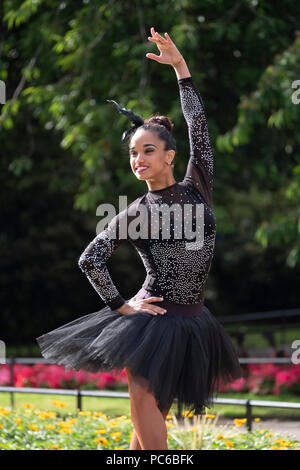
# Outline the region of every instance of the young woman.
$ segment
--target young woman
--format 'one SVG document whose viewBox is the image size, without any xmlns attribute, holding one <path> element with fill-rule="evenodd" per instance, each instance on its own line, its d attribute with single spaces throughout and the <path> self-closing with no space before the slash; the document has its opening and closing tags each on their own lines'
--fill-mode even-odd
<svg viewBox="0 0 300 470">
<path fill-rule="evenodd" d="M 204 304 L 204 289 L 214 251 L 216 224 L 212 204 L 213 182 L 213 156 L 203 103 L 183 57 L 168 34 L 163 37 L 152 28 L 149 40 L 155 42 L 160 52 L 160 57 L 150 53 L 145 56 L 162 64 L 167 64 L 175 69 L 183 114 L 188 127 L 190 154 L 184 179 L 180 182 L 174 181 L 173 170 L 176 145 L 172 132 L 173 123 L 167 116 L 154 116 L 145 120 L 113 102 L 135 125 L 122 135 L 127 138 L 131 169 L 138 179 L 146 182 L 149 190 L 113 218 L 106 229 L 96 236 L 79 258 L 79 266 L 107 306 L 98 311 L 85 315 L 37 338 L 43 356 L 69 369 L 94 371 L 126 370 L 131 404 L 131 416 L 134 429 L 129 449 L 168 449 L 165 419 L 176 397 L 180 414 L 183 407 L 202 415 L 213 402 L 213 393 L 218 394 L 220 382 L 224 384 L 242 376 L 235 348 L 224 328 Z M 107 260 L 126 237 L 120 235 L 125 225 L 127 229 L 127 239 L 139 253 L 146 268 L 147 276 L 141 288 L 133 298 L 125 300 L 114 285 L 106 265 Z M 186 226 L 193 229 L 194 238 L 189 235 Z M 155 213 L 159 215 L 153 223 Z"/>
</svg>

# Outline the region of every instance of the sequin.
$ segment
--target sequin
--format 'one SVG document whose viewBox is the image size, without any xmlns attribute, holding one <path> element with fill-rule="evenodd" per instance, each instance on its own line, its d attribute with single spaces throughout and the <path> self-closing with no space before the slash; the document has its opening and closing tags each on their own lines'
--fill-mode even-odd
<svg viewBox="0 0 300 470">
<path fill-rule="evenodd" d="M 184 179 L 159 190 L 151 190 L 131 203 L 126 210 L 114 217 L 106 229 L 94 238 L 81 255 L 78 261 L 79 266 L 102 299 L 110 308 L 116 309 L 125 303 L 125 299 L 119 292 L 110 276 L 106 263 L 118 246 L 125 241 L 130 242 L 139 254 L 146 271 L 146 276 L 143 286 L 152 295 L 163 296 L 166 301 L 181 304 L 193 304 L 198 303 L 204 299 L 204 291 L 214 252 L 216 229 L 216 221 L 212 208 L 213 180 L 213 155 L 203 101 L 196 87 L 192 77 L 178 80 L 181 106 L 188 130 L 190 149 L 190 155 Z M 137 209 L 141 203 L 146 206 L 149 216 L 155 203 L 159 208 L 166 204 L 170 207 L 175 203 L 179 204 L 183 212 L 187 204 L 191 205 L 192 226 L 197 228 L 200 217 L 204 226 L 202 243 L 197 240 L 193 242 L 184 235 L 184 227 L 182 239 L 175 239 L 174 234 L 174 226 L 180 219 L 178 214 L 174 213 L 169 219 L 164 216 L 160 215 L 153 234 L 146 229 L 148 237 L 134 239 L 129 236 L 125 239 L 118 236 L 113 237 L 111 228 L 119 228 L 121 217 L 127 216 L 128 225 L 134 218 L 126 212 L 133 207 Z M 203 214 L 196 219 L 195 205 L 203 205 Z M 161 236 L 166 228 L 165 224 L 170 224 L 170 238 L 167 239 Z M 183 217 L 182 224 L 186 221 Z"/>
</svg>

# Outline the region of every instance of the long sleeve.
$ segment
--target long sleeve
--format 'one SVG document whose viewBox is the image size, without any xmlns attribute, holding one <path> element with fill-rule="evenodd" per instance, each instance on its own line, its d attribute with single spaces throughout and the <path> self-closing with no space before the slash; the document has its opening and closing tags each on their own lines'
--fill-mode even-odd
<svg viewBox="0 0 300 470">
<path fill-rule="evenodd" d="M 86 248 L 78 260 L 78 264 L 81 269 L 104 302 L 113 310 L 119 308 L 125 303 L 125 299 L 120 294 L 113 282 L 107 267 L 106 262 L 125 238 L 122 239 L 119 234 L 119 229 L 120 213 L 111 220 L 106 229 L 96 236 Z"/>
<path fill-rule="evenodd" d="M 188 127 L 189 140 L 190 146 L 190 155 L 185 176 L 183 182 L 187 184 L 192 184 L 200 193 L 208 204 L 212 206 L 213 186 L 213 155 L 205 112 L 203 101 L 196 87 L 192 77 L 179 79 L 178 82 L 182 111 Z"/>
</svg>

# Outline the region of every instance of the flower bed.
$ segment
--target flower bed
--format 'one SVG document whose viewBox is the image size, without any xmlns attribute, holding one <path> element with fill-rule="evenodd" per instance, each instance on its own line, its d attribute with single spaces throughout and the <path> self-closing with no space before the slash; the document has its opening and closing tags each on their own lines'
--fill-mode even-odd
<svg viewBox="0 0 300 470">
<path fill-rule="evenodd" d="M 32 366 L 24 365 L 18 363 L 14 365 L 14 386 L 19 387 L 42 387 L 51 388 L 80 389 L 92 390 L 97 389 L 103 389 L 108 387 L 112 389 L 117 388 L 123 388 L 127 390 L 127 378 L 125 370 L 118 374 L 112 372 L 108 373 L 104 372 L 94 373 L 83 371 L 76 371 L 74 370 L 66 371 L 65 367 L 57 365 L 38 363 Z M 10 385 L 10 366 L 6 364 L 0 367 L 0 385 L 5 386 Z"/>
<path fill-rule="evenodd" d="M 243 373 L 243 377 L 229 384 L 222 386 L 221 391 L 231 391 L 256 393 L 258 395 L 278 395 L 284 393 L 289 393 L 298 396 L 300 395 L 300 364 L 283 365 L 267 364 L 248 364 L 242 366 Z"/>
<path fill-rule="evenodd" d="M 60 409 L 69 405 L 59 400 L 50 400 L 57 407 L 58 411 L 43 411 L 36 408 L 33 404 L 23 402 L 21 408 L 14 411 L 7 407 L 0 407 L 0 450 L 129 450 L 133 430 L 131 420 L 126 416 L 112 418 L 100 412 L 82 411 L 75 413 L 68 413 L 62 418 L 59 412 Z M 215 415 L 207 414 L 201 417 L 183 412 L 183 424 L 179 424 L 174 415 L 168 415 L 166 423 L 168 436 L 168 446 L 170 450 L 272 450 L 300 450 L 300 443 L 291 436 L 287 437 L 271 432 L 267 429 L 256 429 L 250 432 L 245 429 L 245 419 L 235 419 L 230 426 L 216 426 Z M 258 417 L 255 421 L 259 421 Z"/>
<path fill-rule="evenodd" d="M 127 377 L 124 369 L 121 373 L 117 374 L 113 372 L 107 373 L 105 372 L 93 373 L 83 371 L 68 371 L 61 365 L 39 363 L 32 366 L 17 364 L 14 365 L 14 386 L 19 387 L 33 387 L 66 388 L 73 389 L 77 388 L 94 390 L 107 388 L 114 389 L 122 389 L 127 390 Z M 243 377 L 229 384 L 221 386 L 220 392 L 224 391 L 249 393 L 250 392 L 259 395 L 276 395 L 287 392 L 299 396 L 300 394 L 300 365 L 249 364 L 247 365 L 242 365 Z M 0 385 L 10 385 L 10 375 L 9 364 L 0 365 Z"/>
</svg>

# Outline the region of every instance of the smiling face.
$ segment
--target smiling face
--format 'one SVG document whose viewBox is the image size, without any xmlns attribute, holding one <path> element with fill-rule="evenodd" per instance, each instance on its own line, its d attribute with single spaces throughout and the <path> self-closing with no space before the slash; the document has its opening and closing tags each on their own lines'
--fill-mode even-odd
<svg viewBox="0 0 300 470">
<path fill-rule="evenodd" d="M 165 177 L 169 176 L 172 171 L 170 164 L 175 154 L 175 150 L 164 150 L 165 146 L 165 142 L 158 137 L 155 132 L 148 131 L 148 130 L 141 129 L 136 131 L 132 137 L 129 145 L 130 163 L 133 172 L 138 179 L 143 180 L 155 181 L 163 179 Z"/>
</svg>

